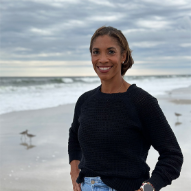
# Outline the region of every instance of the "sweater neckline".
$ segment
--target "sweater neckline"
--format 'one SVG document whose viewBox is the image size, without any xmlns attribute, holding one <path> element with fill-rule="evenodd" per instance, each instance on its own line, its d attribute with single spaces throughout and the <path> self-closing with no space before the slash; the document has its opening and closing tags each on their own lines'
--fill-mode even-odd
<svg viewBox="0 0 191 191">
<path fill-rule="evenodd" d="M 110 96 L 123 95 L 129 93 L 129 91 L 135 87 L 136 87 L 136 84 L 131 84 L 127 90 L 125 92 L 113 93 L 109 94 L 111 93 L 105 93 L 101 92 L 101 88 L 102 84 L 99 86 L 98 87 L 98 93 L 101 95 L 106 96 Z"/>
</svg>

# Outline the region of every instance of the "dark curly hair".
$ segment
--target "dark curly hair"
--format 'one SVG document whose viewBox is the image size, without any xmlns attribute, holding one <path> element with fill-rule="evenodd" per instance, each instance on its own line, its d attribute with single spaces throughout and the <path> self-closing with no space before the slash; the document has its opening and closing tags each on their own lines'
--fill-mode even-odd
<svg viewBox="0 0 191 191">
<path fill-rule="evenodd" d="M 129 68 L 131 68 L 134 63 L 134 61 L 131 54 L 132 50 L 130 49 L 127 41 L 126 38 L 121 31 L 115 28 L 110 26 L 106 27 L 107 26 L 103 26 L 99 28 L 98 28 L 93 35 L 91 39 L 89 51 L 90 50 L 91 55 L 92 53 L 92 46 L 95 39 L 99 36 L 107 35 L 116 39 L 121 49 L 121 54 L 126 53 L 126 60 L 122 64 L 121 71 L 121 75 L 124 76 L 126 72 Z"/>
</svg>

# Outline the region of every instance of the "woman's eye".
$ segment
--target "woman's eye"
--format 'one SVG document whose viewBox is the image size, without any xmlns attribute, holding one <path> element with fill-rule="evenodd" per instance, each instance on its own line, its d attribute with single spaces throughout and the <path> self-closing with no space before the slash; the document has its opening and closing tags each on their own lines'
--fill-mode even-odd
<svg viewBox="0 0 191 191">
<path fill-rule="evenodd" d="M 93 54 L 98 54 L 100 52 L 96 51 L 93 51 Z"/>
<path fill-rule="evenodd" d="M 114 54 L 115 52 L 116 51 L 110 50 L 109 49 L 109 54 Z"/>
</svg>

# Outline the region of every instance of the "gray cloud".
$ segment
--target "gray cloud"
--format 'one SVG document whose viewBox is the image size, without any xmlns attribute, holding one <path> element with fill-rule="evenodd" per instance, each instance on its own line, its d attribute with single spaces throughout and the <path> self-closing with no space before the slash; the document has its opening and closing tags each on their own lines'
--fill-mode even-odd
<svg viewBox="0 0 191 191">
<path fill-rule="evenodd" d="M 113 26 L 123 31 L 129 43 L 131 49 L 133 49 L 133 54 L 135 61 L 148 61 L 150 58 L 153 62 L 161 59 L 159 58 L 175 57 L 168 62 L 176 64 L 176 67 L 181 67 L 179 61 L 182 60 L 189 68 L 190 59 L 184 59 L 191 54 L 191 37 L 190 33 L 191 27 L 190 3 L 187 0 L 168 2 L 164 0 L 160 1 L 141 0 L 143 1 L 132 0 L 131 2 L 123 1 L 104 1 L 99 0 L 95 1 L 91 0 L 17 0 L 1 0 L 1 60 L 10 62 L 15 60 L 26 61 L 36 60 L 43 61 L 75 61 L 90 60 L 89 47 L 90 39 L 96 29 L 102 25 Z"/>
</svg>

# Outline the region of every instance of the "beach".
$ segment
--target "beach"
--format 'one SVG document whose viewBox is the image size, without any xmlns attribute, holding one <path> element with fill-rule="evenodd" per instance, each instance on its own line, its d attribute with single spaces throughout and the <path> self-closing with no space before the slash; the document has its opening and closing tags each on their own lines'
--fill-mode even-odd
<svg viewBox="0 0 191 191">
<path fill-rule="evenodd" d="M 72 191 L 72 183 L 70 177 L 70 167 L 68 157 L 68 141 L 69 129 L 71 125 L 73 117 L 75 104 L 65 104 L 54 107 L 21 111 L 16 111 L 3 114 L 0 115 L 0 156 L 1 154 L 0 161 L 1 166 L 0 173 L 0 191 Z M 159 104 L 176 136 L 182 150 L 184 157 L 184 161 L 180 177 L 169 186 L 162 189 L 164 191 L 178 191 L 191 189 L 191 167 L 190 163 L 191 159 L 191 142 L 190 138 L 191 130 L 191 87 L 174 89 L 163 95 L 155 96 L 158 100 Z M 152 171 L 158 159 L 158 153 L 151 147 L 147 161 Z M 20 133 L 28 129 L 28 133 L 35 135 L 31 139 L 20 134 Z M 182 114 L 177 117 L 174 113 Z"/>
</svg>

